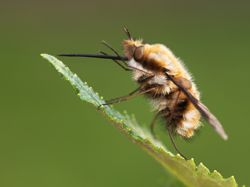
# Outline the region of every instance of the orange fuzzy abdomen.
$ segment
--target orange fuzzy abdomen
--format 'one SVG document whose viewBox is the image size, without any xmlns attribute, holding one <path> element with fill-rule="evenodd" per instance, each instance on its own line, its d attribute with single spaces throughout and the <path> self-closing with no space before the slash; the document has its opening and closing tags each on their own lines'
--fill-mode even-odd
<svg viewBox="0 0 250 187">
<path fill-rule="evenodd" d="M 154 85 L 150 85 L 150 87 L 154 86 L 157 88 L 156 89 L 148 93 L 146 93 L 146 96 L 150 99 L 155 110 L 160 113 L 160 115 L 166 122 L 166 126 L 170 120 L 171 114 L 172 116 L 171 124 L 170 126 L 175 133 L 181 136 L 188 138 L 192 137 L 194 134 L 194 130 L 196 130 L 200 125 L 200 121 L 199 123 L 200 117 L 201 117 L 199 112 L 189 100 L 182 92 L 177 102 L 176 103 L 175 109 L 173 115 L 172 113 L 175 103 L 178 92 L 171 93 L 169 94 L 165 93 L 165 96 L 161 91 L 163 88 L 159 85 L 160 86 Z M 148 89 L 145 85 L 141 91 Z"/>
</svg>

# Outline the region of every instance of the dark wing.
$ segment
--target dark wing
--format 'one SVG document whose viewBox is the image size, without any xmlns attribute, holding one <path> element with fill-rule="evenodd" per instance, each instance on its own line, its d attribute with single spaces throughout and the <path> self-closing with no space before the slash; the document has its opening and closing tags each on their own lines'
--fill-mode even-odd
<svg viewBox="0 0 250 187">
<path fill-rule="evenodd" d="M 220 136 L 225 140 L 229 139 L 228 138 L 228 137 L 219 121 L 218 120 L 210 111 L 208 108 L 195 97 L 194 94 L 186 89 L 180 84 L 170 75 L 169 76 L 166 72 L 166 76 L 183 92 L 192 103 L 197 109 L 201 114 L 209 123 Z"/>
</svg>

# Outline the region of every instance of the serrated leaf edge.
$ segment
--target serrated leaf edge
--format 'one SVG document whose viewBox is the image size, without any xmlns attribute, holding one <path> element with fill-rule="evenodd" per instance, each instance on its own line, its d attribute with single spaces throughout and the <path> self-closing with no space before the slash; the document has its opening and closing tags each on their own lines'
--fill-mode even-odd
<svg viewBox="0 0 250 187">
<path fill-rule="evenodd" d="M 209 175 L 212 179 L 217 178 L 221 178 L 219 179 L 226 182 L 230 182 L 231 184 L 235 184 L 235 186 L 238 186 L 234 177 L 234 176 L 224 179 L 222 175 L 217 171 L 215 170 L 211 173 L 208 168 L 201 163 L 197 166 L 196 165 L 193 158 L 187 161 L 178 154 L 174 155 L 174 154 L 166 150 L 162 147 L 158 147 L 154 145 L 154 144 L 149 137 L 148 137 L 144 139 L 135 133 L 124 123 L 123 119 L 117 119 L 116 117 L 110 116 L 108 112 L 107 111 L 108 107 L 110 111 L 110 107 L 106 106 L 102 107 L 100 107 L 99 112 L 106 118 L 117 128 L 125 134 L 125 135 L 142 148 L 152 156 L 159 162 L 174 173 L 178 178 L 188 186 L 192 186 L 192 184 L 187 184 L 185 180 L 181 179 L 179 175 L 175 174 L 175 173 L 172 168 L 167 165 L 161 160 L 154 155 L 150 150 L 152 151 L 152 148 L 159 153 L 167 154 L 170 158 L 175 159 L 179 162 L 185 163 L 185 162 L 189 164 L 196 172 L 203 170 L 203 175 Z M 80 97 L 80 92 L 79 94 L 78 89 L 75 84 L 70 82 L 68 78 L 64 76 L 62 69 L 54 65 L 55 59 L 60 62 L 61 62 L 64 67 L 69 71 L 70 71 L 68 67 L 67 67 L 60 61 L 54 57 L 50 55 L 46 54 L 41 54 L 40 56 L 49 61 L 52 66 L 61 74 L 63 78 L 69 82 L 72 85 L 80 99 L 91 104 L 96 108 L 99 106 L 97 104 L 86 100 Z M 103 97 L 99 97 L 99 93 L 95 93 L 94 94 L 92 86 L 88 88 L 93 92 L 93 94 L 101 100 L 103 100 Z M 83 82 L 85 86 L 88 86 L 87 82 Z M 128 115 L 127 112 L 123 112 L 127 115 Z M 73 75 L 77 77 L 76 73 Z M 132 115 L 129 117 L 134 118 Z"/>
</svg>

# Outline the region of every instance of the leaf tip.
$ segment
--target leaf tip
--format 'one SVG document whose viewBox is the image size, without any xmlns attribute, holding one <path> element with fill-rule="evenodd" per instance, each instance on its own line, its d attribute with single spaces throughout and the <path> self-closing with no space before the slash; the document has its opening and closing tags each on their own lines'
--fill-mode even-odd
<svg viewBox="0 0 250 187">
<path fill-rule="evenodd" d="M 41 53 L 40 55 L 41 57 L 46 59 L 46 57 L 51 56 L 45 53 Z"/>
</svg>

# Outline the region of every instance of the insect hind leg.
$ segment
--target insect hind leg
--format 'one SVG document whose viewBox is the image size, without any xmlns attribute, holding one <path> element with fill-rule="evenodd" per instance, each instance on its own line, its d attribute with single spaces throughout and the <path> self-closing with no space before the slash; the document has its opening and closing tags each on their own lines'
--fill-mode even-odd
<svg viewBox="0 0 250 187">
<path fill-rule="evenodd" d="M 176 145 L 173 138 L 170 128 L 171 123 L 173 118 L 173 113 L 174 115 L 175 108 L 177 104 L 177 102 L 179 98 L 181 91 L 179 91 L 177 97 L 173 108 L 171 114 L 170 118 L 168 122 L 167 127 L 171 140 L 177 152 L 186 160 L 187 160 L 185 156 L 182 154 L 181 154 Z"/>
<path fill-rule="evenodd" d="M 156 122 L 160 114 L 160 112 L 158 112 L 152 122 L 150 126 L 150 128 L 151 134 L 152 134 L 154 138 L 156 138 L 154 130 L 155 121 Z"/>
</svg>

